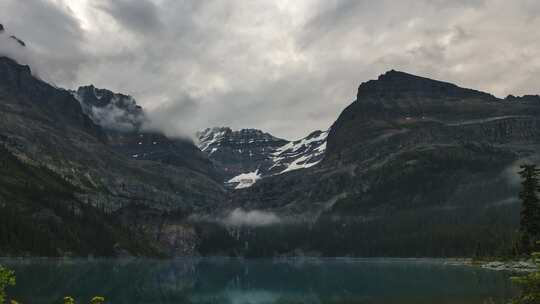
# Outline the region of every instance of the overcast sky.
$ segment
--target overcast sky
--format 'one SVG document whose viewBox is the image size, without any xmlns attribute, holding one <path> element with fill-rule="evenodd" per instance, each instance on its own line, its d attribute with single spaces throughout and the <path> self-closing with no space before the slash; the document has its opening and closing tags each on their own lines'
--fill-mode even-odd
<svg viewBox="0 0 540 304">
<path fill-rule="evenodd" d="M 391 69 L 395 69 L 448 81 L 489 92 L 501 97 L 511 94 L 540 93 L 540 0 L 399 0 L 252 0 L 184 0 L 0 0 L 0 21 L 8 30 L 26 41 L 29 51 L 24 58 L 41 77 L 61 87 L 70 88 L 88 84 L 132 95 L 146 108 L 155 124 L 173 135 L 186 134 L 208 126 L 230 126 L 234 128 L 259 128 L 288 139 L 303 137 L 313 130 L 328 128 L 346 105 L 353 101 L 359 84 Z"/>
</svg>

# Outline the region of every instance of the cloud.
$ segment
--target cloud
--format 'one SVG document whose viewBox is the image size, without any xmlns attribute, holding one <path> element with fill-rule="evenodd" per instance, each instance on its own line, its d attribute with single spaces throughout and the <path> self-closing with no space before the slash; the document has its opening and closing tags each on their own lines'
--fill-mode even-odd
<svg viewBox="0 0 540 304">
<path fill-rule="evenodd" d="M 243 209 L 237 208 L 229 213 L 227 217 L 223 220 L 223 224 L 227 226 L 245 226 L 254 227 L 267 226 L 272 225 L 280 223 L 280 219 L 275 213 L 263 211 L 254 210 L 248 211 L 244 211 Z"/>
<path fill-rule="evenodd" d="M 18 1 L 14 0 L 4 0 L 0 5 L 0 23 L 3 23 L 10 35 L 15 35 L 25 41 L 27 47 L 23 50 L 19 49 L 17 54 L 11 56 L 21 63 L 29 64 L 34 72 L 49 81 L 63 85 L 70 85 L 77 79 L 80 68 L 88 58 L 84 51 L 84 33 L 80 27 L 79 21 L 74 17 L 68 8 L 53 1 L 39 0 Z"/>
<path fill-rule="evenodd" d="M 540 2 L 532 0 L 505 1 L 501 0 L 464 0 L 454 1 L 432 0 L 377 1 L 357 0 L 301 0 L 295 1 L 273 0 L 250 1 L 102 0 L 2 0 L 0 4 L 0 22 L 16 35 L 27 42 L 33 68 L 43 72 L 45 78 L 58 85 L 70 88 L 91 83 L 115 91 L 131 95 L 146 108 L 156 127 L 175 135 L 185 135 L 202 128 L 218 125 L 227 125 L 234 128 L 251 127 L 259 128 L 284 138 L 297 139 L 316 129 L 327 129 L 346 105 L 352 102 L 359 84 L 392 68 L 452 82 L 499 95 L 537 93 L 539 89 L 536 81 L 540 76 L 540 41 L 536 36 L 540 21 Z"/>
<path fill-rule="evenodd" d="M 110 103 L 100 107 L 83 102 L 80 96 L 74 93 L 74 96 L 81 104 L 83 111 L 97 124 L 107 129 L 121 131 L 132 131 L 141 126 L 143 126 L 148 122 L 143 112 L 139 111 L 136 104 L 130 96 L 121 97 L 116 96 L 112 98 Z"/>
<path fill-rule="evenodd" d="M 167 136 L 174 137 L 187 137 L 192 138 L 197 130 L 196 125 L 202 125 L 205 123 L 199 122 L 194 124 L 194 119 L 204 119 L 204 116 L 201 110 L 200 105 L 197 100 L 190 96 L 184 95 L 179 97 L 173 101 L 169 101 L 167 100 L 149 111 L 148 122 L 143 126 L 148 130 L 155 130 L 164 131 Z"/>
<path fill-rule="evenodd" d="M 134 31 L 143 33 L 150 33 L 157 30 L 161 27 L 161 22 L 159 18 L 157 6 L 151 2 L 144 0 L 131 1 L 127 0 L 105 0 L 103 1 L 98 1 L 95 7 L 107 13 L 123 26 Z"/>
</svg>

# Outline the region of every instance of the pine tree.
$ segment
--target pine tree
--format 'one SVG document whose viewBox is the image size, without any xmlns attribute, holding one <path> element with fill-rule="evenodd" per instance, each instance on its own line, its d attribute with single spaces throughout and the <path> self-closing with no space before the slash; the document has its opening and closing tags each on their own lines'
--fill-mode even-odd
<svg viewBox="0 0 540 304">
<path fill-rule="evenodd" d="M 522 165 L 519 173 L 522 179 L 522 189 L 519 195 L 522 202 L 522 206 L 520 222 L 521 242 L 521 248 L 524 253 L 529 253 L 533 248 L 540 236 L 540 200 L 538 196 L 540 170 L 534 165 Z"/>
</svg>

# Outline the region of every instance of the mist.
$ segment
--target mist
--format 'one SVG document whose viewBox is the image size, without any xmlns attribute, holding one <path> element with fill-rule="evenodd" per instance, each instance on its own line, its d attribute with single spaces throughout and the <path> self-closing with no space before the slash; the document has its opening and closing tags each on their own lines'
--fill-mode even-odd
<svg viewBox="0 0 540 304">
<path fill-rule="evenodd" d="M 230 212 L 227 217 L 223 219 L 223 223 L 225 226 L 238 227 L 240 226 L 255 227 L 267 226 L 277 224 L 281 222 L 281 220 L 275 213 L 263 211 L 255 210 L 246 211 L 240 208 L 237 208 Z"/>
</svg>

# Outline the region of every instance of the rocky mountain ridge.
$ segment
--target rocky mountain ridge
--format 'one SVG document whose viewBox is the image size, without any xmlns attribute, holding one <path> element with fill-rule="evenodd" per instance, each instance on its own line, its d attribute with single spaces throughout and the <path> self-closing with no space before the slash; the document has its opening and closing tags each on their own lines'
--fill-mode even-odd
<svg viewBox="0 0 540 304">
<path fill-rule="evenodd" d="M 84 113 L 90 117 L 94 123 L 102 127 L 107 137 L 108 144 L 118 152 L 134 160 L 159 162 L 170 165 L 188 168 L 192 170 L 209 176 L 217 180 L 221 180 L 221 175 L 206 155 L 197 148 L 191 139 L 185 138 L 171 138 L 158 131 L 150 130 L 145 127 L 149 120 L 143 108 L 139 106 L 134 98 L 128 95 L 113 92 L 109 90 L 96 88 L 92 85 L 79 87 L 76 91 L 71 91 L 72 95 L 78 100 Z"/>
<path fill-rule="evenodd" d="M 133 97 L 103 89 L 96 88 L 92 85 L 79 87 L 76 91 L 70 91 L 73 95 L 80 103 L 85 114 L 89 116 L 95 123 L 106 129 L 121 131 L 132 131 L 136 129 L 140 129 L 147 119 L 143 111 L 142 107 L 138 105 Z"/>
<path fill-rule="evenodd" d="M 357 99 L 344 110 L 327 132 L 317 131 L 300 140 L 291 142 L 254 129 L 235 131 L 228 128 L 211 128 L 198 134 L 200 151 L 190 140 L 174 139 L 144 128 L 146 115 L 132 97 L 89 86 L 72 91 L 56 88 L 33 76 L 30 68 L 4 56 L 0 59 L 0 254 L 17 255 L 199 255 L 280 256 L 284 255 L 349 256 L 458 256 L 491 253 L 502 248 L 510 248 L 519 213 L 514 168 L 523 161 L 540 161 L 540 97 L 533 95 L 500 99 L 489 94 L 397 71 L 391 71 L 359 86 Z M 231 186 L 243 190 L 229 191 L 222 186 L 223 181 L 230 181 Z M 96 249 L 84 244 L 100 244 Z"/>
<path fill-rule="evenodd" d="M 316 131 L 299 140 L 293 141 L 277 138 L 272 135 L 256 129 L 245 129 L 234 131 L 227 127 L 216 127 L 206 129 L 197 133 L 198 145 L 201 150 L 207 153 L 209 158 L 217 164 L 224 171 L 225 183 L 234 189 L 241 189 L 249 187 L 262 178 L 313 166 L 323 159 L 328 131 Z"/>
<path fill-rule="evenodd" d="M 17 46 L 26 47 L 26 43 L 22 40 L 16 36 L 12 34 L 13 35 L 9 35 L 9 39 L 18 44 L 19 45 Z M 1 35 L 6 33 L 6 28 L 2 25 L 4 24 L 0 24 L 0 35 Z"/>
<path fill-rule="evenodd" d="M 39 231 L 44 234 L 43 241 L 49 240 L 51 245 L 61 241 L 62 237 L 54 232 L 66 229 L 53 223 L 72 222 L 74 213 L 83 221 L 92 220 L 92 224 L 86 227 L 110 227 L 114 233 L 104 243 L 108 249 L 99 254 L 116 255 L 126 252 L 133 254 L 146 254 L 158 252 L 165 254 L 190 254 L 194 238 L 188 227 L 177 223 L 178 217 L 185 212 L 207 207 L 225 199 L 225 193 L 220 184 L 204 173 L 201 165 L 196 171 L 179 163 L 173 165 L 163 161 L 139 160 L 120 152 L 119 143 L 110 131 L 96 124 L 83 110 L 82 106 L 69 91 L 56 88 L 34 77 L 29 67 L 21 65 L 6 57 L 0 57 L 0 110 L 2 117 L 0 124 L 0 142 L 3 157 L 10 159 L 16 158 L 20 165 L 13 167 L 7 164 L 8 176 L 22 176 L 16 184 L 28 185 L 29 189 L 13 187 L 13 180 L 3 180 L 0 186 L 0 205 L 9 209 L 9 214 L 15 214 L 24 223 L 33 223 L 33 227 L 42 227 Z M 24 193 L 41 192 L 42 186 L 39 181 L 32 183 L 24 182 L 24 172 L 37 171 L 42 175 L 51 175 L 65 183 L 61 189 L 63 197 L 52 202 L 46 200 L 51 194 L 41 197 L 26 197 Z M 98 254 L 90 248 L 83 250 L 79 242 L 96 242 L 95 235 L 70 235 L 71 244 L 57 243 L 46 255 L 60 255 L 68 251 L 74 254 Z M 35 253 L 35 242 L 24 246 L 0 247 L 4 254 L 30 251 Z M 192 158 L 200 157 L 210 164 L 209 160 L 191 143 L 195 156 L 183 151 Z M 147 239 L 146 250 L 136 247 L 135 243 Z M 125 139 L 134 135 L 118 135 Z M 165 214 L 172 212 L 173 216 L 169 219 Z M 47 227 L 51 225 L 57 227 L 49 231 Z M 38 216 L 42 221 L 30 220 Z M 108 218 L 114 219 L 114 223 L 109 223 Z M 178 153 L 175 147 L 171 153 Z"/>
<path fill-rule="evenodd" d="M 498 242 L 510 248 L 511 236 L 517 226 L 519 215 L 518 185 L 515 181 L 515 169 L 521 162 L 540 161 L 540 104 L 535 96 L 500 99 L 488 94 L 442 82 L 391 70 L 377 79 L 359 85 L 357 99 L 344 110 L 330 129 L 325 156 L 318 165 L 303 170 L 266 178 L 233 196 L 230 208 L 272 214 L 287 223 L 298 223 L 296 239 L 318 239 L 298 246 L 304 252 L 318 252 L 324 255 L 411 255 L 419 254 L 429 256 L 437 255 L 474 254 L 475 248 L 494 248 L 489 235 L 497 235 Z M 238 239 L 262 250 L 273 246 L 249 233 Z M 460 246 L 456 247 L 450 245 L 458 238 Z M 407 239 L 408 246 L 397 245 Z M 419 244 L 436 244 L 433 248 Z"/>
<path fill-rule="evenodd" d="M 534 146 L 538 144 L 540 129 L 537 129 L 540 115 L 540 103 L 530 102 L 530 96 L 523 102 L 498 99 L 492 95 L 468 89 L 463 89 L 450 84 L 395 71 L 391 71 L 378 78 L 360 85 L 357 100 L 345 109 L 330 129 L 325 157 L 319 165 L 301 173 L 316 172 L 346 168 L 351 177 L 355 177 L 355 172 L 361 173 L 358 167 L 361 163 L 374 165 L 378 168 L 399 155 L 411 150 L 422 149 L 426 150 L 460 147 L 468 145 L 483 145 L 491 149 L 516 149 L 517 156 L 531 151 L 523 148 L 530 145 Z"/>
</svg>

